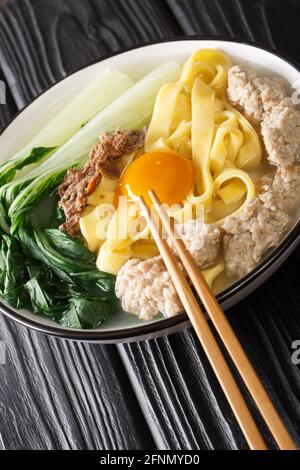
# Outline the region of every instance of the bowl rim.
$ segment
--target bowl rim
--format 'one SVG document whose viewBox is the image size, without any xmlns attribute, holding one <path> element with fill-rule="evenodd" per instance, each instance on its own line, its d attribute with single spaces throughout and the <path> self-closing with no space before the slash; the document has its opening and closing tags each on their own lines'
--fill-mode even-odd
<svg viewBox="0 0 300 470">
<path fill-rule="evenodd" d="M 139 340 L 144 337 L 150 337 L 162 331 L 172 330 L 182 324 L 187 323 L 188 318 L 186 313 L 182 313 L 173 317 L 165 318 L 152 322 L 122 329 L 106 330 L 97 329 L 93 330 L 74 330 L 67 328 L 54 325 L 44 325 L 38 321 L 39 316 L 37 314 L 36 319 L 27 318 L 4 303 L 0 297 L 0 312 L 10 319 L 15 321 L 20 324 L 38 332 L 53 336 L 71 340 L 112 343 Z M 256 41 L 247 41 L 224 36 L 210 35 L 193 35 L 189 36 L 179 36 L 146 42 L 113 52 L 82 66 L 56 81 L 39 94 L 9 120 L 8 124 L 0 131 L 0 138 L 6 130 L 22 112 L 41 96 L 46 93 L 53 87 L 59 83 L 80 71 L 88 67 L 105 60 L 121 54 L 153 45 L 162 44 L 170 42 L 191 41 L 195 40 L 200 41 L 214 40 L 224 42 L 228 42 L 250 46 L 266 51 L 278 57 L 294 67 L 300 74 L 300 67 L 297 62 L 293 60 L 285 54 L 274 50 Z M 300 218 L 284 240 L 253 270 L 241 279 L 237 281 L 217 296 L 218 301 L 222 303 L 226 302 L 240 291 L 246 288 L 270 268 L 271 265 L 281 258 L 284 253 L 300 236 Z"/>
</svg>

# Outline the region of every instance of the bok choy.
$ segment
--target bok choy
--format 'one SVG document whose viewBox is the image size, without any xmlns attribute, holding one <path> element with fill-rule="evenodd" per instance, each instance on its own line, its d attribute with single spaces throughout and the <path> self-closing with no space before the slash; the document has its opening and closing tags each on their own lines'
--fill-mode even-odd
<svg viewBox="0 0 300 470">
<path fill-rule="evenodd" d="M 124 74 L 116 70 L 106 69 L 90 82 L 74 99 L 45 126 L 35 135 L 31 141 L 27 144 L 10 159 L 0 165 L 0 186 L 9 182 L 13 179 L 17 171 L 25 167 L 30 165 L 27 171 L 23 171 L 23 174 L 29 171 L 39 162 L 43 161 L 57 148 L 61 146 L 85 124 L 109 104 L 116 98 L 132 86 L 134 82 Z"/>
<path fill-rule="evenodd" d="M 96 269 L 94 255 L 85 248 L 79 238 L 71 238 L 59 230 L 51 229 L 44 231 L 35 229 L 29 224 L 20 228 L 19 239 L 7 235 L 3 235 L 0 257 L 0 293 L 3 299 L 16 308 L 29 308 L 35 313 L 41 314 L 49 317 L 65 326 L 76 328 L 93 328 L 100 325 L 104 321 L 109 310 L 109 301 L 114 289 L 114 277 L 108 274 L 102 273 Z"/>
<path fill-rule="evenodd" d="M 32 171 L 24 178 L 3 189 L 0 193 L 1 198 L 5 197 L 4 193 L 8 191 L 6 198 L 6 203 L 9 207 L 8 214 L 12 222 L 12 234 L 22 219 L 22 215 L 38 200 L 42 193 L 44 187 L 48 190 L 57 186 L 57 175 L 65 171 L 67 167 L 82 165 L 87 158 L 89 151 L 97 140 L 100 131 L 109 131 L 119 128 L 125 130 L 142 128 L 149 123 L 152 114 L 156 96 L 161 86 L 170 81 L 175 81 L 179 77 L 180 67 L 176 62 L 170 61 L 156 69 L 137 83 L 97 115 L 66 143 L 60 148 L 45 162 Z M 15 185 L 25 185 L 12 202 L 10 195 Z"/>
<path fill-rule="evenodd" d="M 63 214 L 56 207 L 53 215 L 50 210 L 47 225 L 38 222 L 37 211 L 38 205 L 46 199 L 56 200 L 55 191 L 62 180 L 68 168 L 83 166 L 101 131 L 140 129 L 149 124 L 152 114 L 156 96 L 162 85 L 178 78 L 181 67 L 175 62 L 171 61 L 158 68 L 134 85 L 125 75 L 115 71 L 106 71 L 60 113 L 23 149 L 12 158 L 0 166 L 0 224 L 2 241 L 0 255 L 0 296 L 15 308 L 27 308 L 36 313 L 51 318 L 63 326 L 75 328 L 95 328 L 102 323 L 115 304 L 114 285 L 115 279 L 112 275 L 99 271 L 96 266 L 95 256 L 84 246 L 80 237 L 70 237 L 57 228 L 63 221 Z"/>
</svg>

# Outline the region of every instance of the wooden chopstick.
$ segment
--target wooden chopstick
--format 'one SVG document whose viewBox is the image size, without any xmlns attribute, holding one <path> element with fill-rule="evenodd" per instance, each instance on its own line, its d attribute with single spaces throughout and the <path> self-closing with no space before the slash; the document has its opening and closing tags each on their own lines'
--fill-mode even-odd
<svg viewBox="0 0 300 470">
<path fill-rule="evenodd" d="M 149 195 L 161 220 L 162 224 L 175 248 L 186 271 L 209 316 L 258 408 L 280 449 L 285 450 L 297 450 L 295 445 L 258 377 L 219 304 L 181 238 L 175 232 L 174 224 L 161 204 L 154 191 L 148 191 Z M 139 202 L 179 296 L 188 314 L 192 324 L 211 363 L 227 398 L 243 431 L 249 445 L 251 449 L 266 448 L 261 436 L 251 416 L 244 400 L 215 340 L 213 335 L 187 281 L 166 241 L 161 238 L 157 222 L 153 224 L 149 210 L 143 198 L 139 198 Z"/>
<path fill-rule="evenodd" d="M 205 318 L 186 278 L 178 265 L 177 260 L 173 254 L 167 242 L 160 237 L 160 230 L 158 224 L 151 215 L 150 210 L 142 197 L 135 197 L 144 215 L 174 284 L 183 305 L 197 334 L 199 339 L 214 370 L 233 411 L 240 426 L 251 449 L 256 450 L 267 450 L 265 443 L 249 411 L 245 401 L 225 360 L 221 351 Z"/>
</svg>

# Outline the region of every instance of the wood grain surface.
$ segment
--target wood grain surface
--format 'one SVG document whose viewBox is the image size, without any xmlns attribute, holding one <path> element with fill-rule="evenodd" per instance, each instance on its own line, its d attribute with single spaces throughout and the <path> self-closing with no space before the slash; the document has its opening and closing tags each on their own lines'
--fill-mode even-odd
<svg viewBox="0 0 300 470">
<path fill-rule="evenodd" d="M 247 449 L 246 444 L 201 348 L 191 330 L 168 337 L 136 344 L 109 346 L 67 342 L 35 333 L 13 323 L 2 316 L 0 320 L 0 338 L 7 347 L 6 364 L 0 366 L 0 449 Z M 115 51 L 142 42 L 183 35 L 218 35 L 247 40 L 254 40 L 282 51 L 300 63 L 299 28 L 300 3 L 296 0 L 86 0 L 11 0 L 0 11 L 0 79 L 6 82 L 8 89 L 7 106 L 0 105 L 0 129 L 4 126 L 14 114 L 55 81 L 81 66 Z M 299 283 L 300 249 L 297 249 L 279 271 L 261 288 L 227 313 L 232 325 L 295 439 L 300 447 L 300 368 L 291 362 L 292 342 L 300 338 L 300 298 Z M 262 424 L 264 433 L 270 446 L 275 445 Z M 253 409 L 253 404 L 245 392 L 248 401 Z M 260 425 L 261 419 L 255 414 Z"/>
</svg>

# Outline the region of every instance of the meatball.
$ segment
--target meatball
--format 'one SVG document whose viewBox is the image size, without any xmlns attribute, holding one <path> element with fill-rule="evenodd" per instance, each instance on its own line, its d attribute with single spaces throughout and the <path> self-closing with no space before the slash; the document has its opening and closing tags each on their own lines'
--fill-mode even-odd
<svg viewBox="0 0 300 470">
<path fill-rule="evenodd" d="M 255 72 L 243 68 L 239 66 L 234 66 L 229 70 L 228 77 L 228 96 L 233 105 L 240 107 L 243 112 L 256 123 L 260 123 L 263 117 L 264 113 L 272 109 L 273 106 L 282 100 L 287 96 L 286 91 L 286 82 L 278 77 L 258 77 Z"/>
<path fill-rule="evenodd" d="M 255 245 L 250 232 L 246 232 L 239 234 L 225 234 L 223 240 L 224 252 L 224 256 L 226 271 L 229 276 L 238 277 L 240 278 L 249 272 L 257 265 L 260 260 L 260 254 L 255 249 Z"/>
<path fill-rule="evenodd" d="M 242 277 L 256 267 L 268 249 L 278 244 L 289 223 L 289 217 L 286 213 L 276 207 L 267 207 L 259 198 L 254 198 L 246 207 L 240 215 L 227 218 L 224 223 L 223 228 L 225 232 L 223 244 L 225 265 L 228 275 Z"/>
<path fill-rule="evenodd" d="M 162 258 L 159 256 L 142 262 L 138 259 L 129 260 L 120 270 L 117 276 L 116 283 L 116 295 L 121 301 L 123 309 L 138 316 L 140 319 L 149 320 L 161 312 L 167 317 L 171 317 L 182 311 L 183 307 Z M 216 260 L 221 243 L 221 239 L 222 233 L 220 229 L 200 221 L 191 220 L 181 224 L 176 225 L 179 236 L 184 240 L 186 246 L 197 263 L 202 268 L 211 264 Z"/>
<path fill-rule="evenodd" d="M 177 224 L 176 227 L 178 234 L 183 240 L 187 248 L 199 267 L 204 268 L 212 264 L 216 261 L 221 244 L 221 240 L 222 234 L 220 229 L 211 224 L 206 224 L 198 220 L 193 220 L 191 219 L 182 224 Z"/>
<path fill-rule="evenodd" d="M 150 320 L 161 312 L 164 316 L 170 317 L 175 315 L 184 310 L 162 258 L 159 256 L 143 261 L 136 259 L 131 259 L 121 268 L 117 276 L 115 289 L 117 297 L 121 300 L 122 306 L 125 311 L 133 314 L 144 320 Z"/>
<path fill-rule="evenodd" d="M 272 163 L 282 167 L 291 165 L 300 162 L 300 112 L 295 109 L 290 99 L 284 99 L 265 114 L 261 126 L 261 130 L 265 146 L 268 153 L 268 158 Z"/>
<path fill-rule="evenodd" d="M 276 210 L 274 208 L 287 212 L 292 211 L 297 204 L 300 196 L 300 165 L 294 165 L 294 166 L 279 168 L 274 177 L 270 175 L 262 178 L 262 191 L 259 195 L 259 198 L 268 209 Z"/>
</svg>

